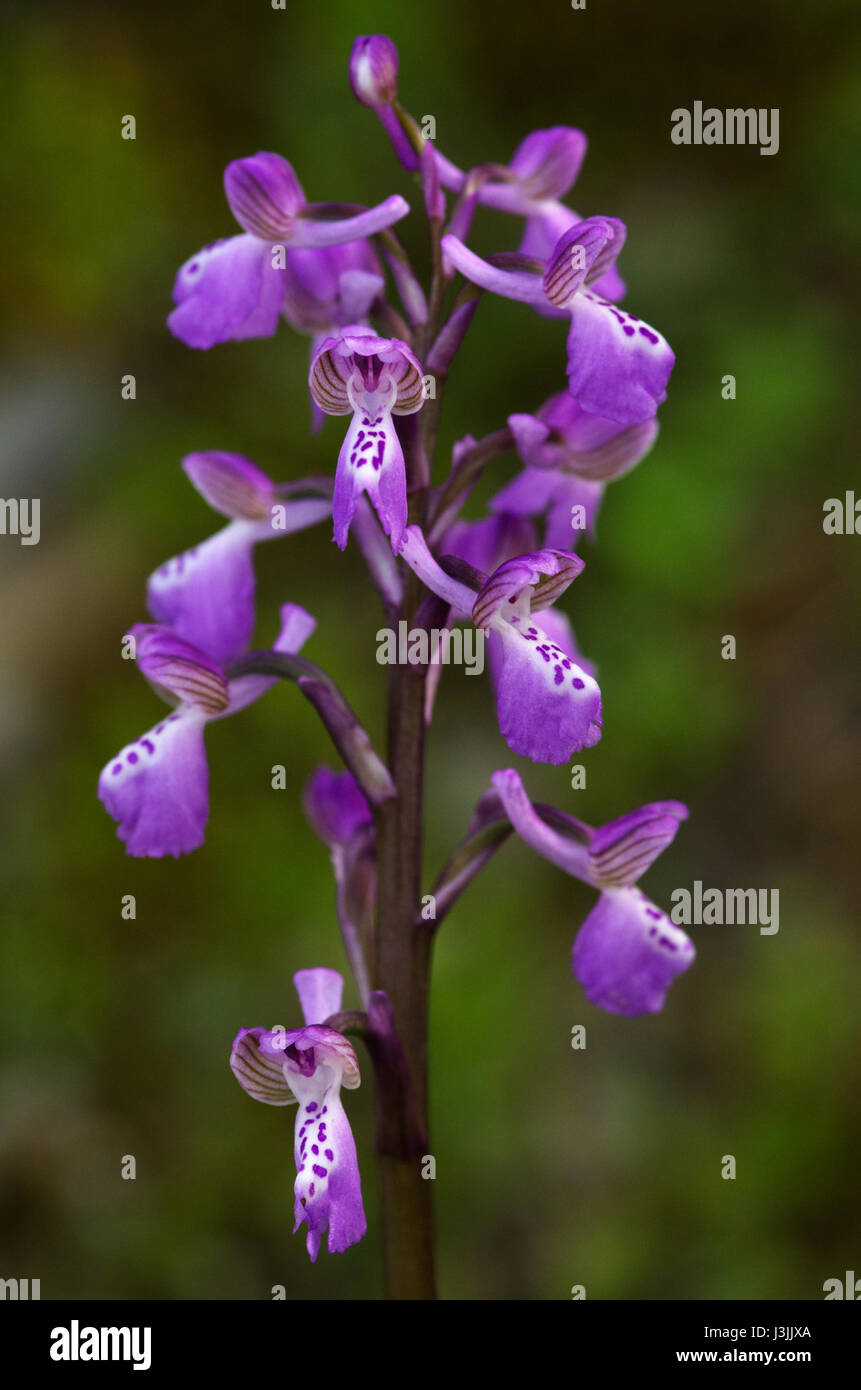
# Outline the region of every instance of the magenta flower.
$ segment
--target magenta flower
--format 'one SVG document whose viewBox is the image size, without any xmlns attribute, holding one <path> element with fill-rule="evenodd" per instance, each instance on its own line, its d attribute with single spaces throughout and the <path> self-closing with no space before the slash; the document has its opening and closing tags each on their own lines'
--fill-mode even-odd
<svg viewBox="0 0 861 1390">
<path fill-rule="evenodd" d="M 219 663 L 167 627 L 139 624 L 130 629 L 140 670 L 160 696 L 177 707 L 155 727 L 123 749 L 103 768 L 98 785 L 99 798 L 110 816 L 118 823 L 118 837 L 126 843 L 126 852 L 133 857 L 159 857 L 189 853 L 202 844 L 208 815 L 208 771 L 204 743 L 205 725 L 236 712 L 257 699 L 276 682 L 273 676 L 248 675 L 230 680 Z M 315 620 L 300 606 L 287 603 L 281 609 L 282 630 L 273 646 L 276 651 L 297 654 L 315 627 Z"/>
<path fill-rule="evenodd" d="M 608 482 L 622 476 L 633 468 L 650 450 L 658 433 L 657 421 L 653 418 L 624 428 L 617 421 L 586 412 L 568 392 L 561 392 L 546 400 L 535 415 L 522 413 L 510 415 L 508 419 L 520 457 L 527 468 L 554 469 L 592 481 Z"/>
<path fill-rule="evenodd" d="M 298 1030 L 241 1028 L 231 1047 L 230 1066 L 239 1084 L 254 1099 L 277 1107 L 299 1103 L 295 1124 L 294 1155 L 297 1173 L 295 1182 L 294 1233 L 304 1221 L 307 1225 L 306 1248 L 312 1263 L 317 1259 L 323 1235 L 328 1231 L 328 1252 L 341 1253 L 362 1239 L 367 1229 L 355 1143 L 340 1095 L 341 1087 L 356 1089 L 360 1084 L 360 1071 L 353 1046 L 343 1035 L 324 1025 L 325 1020 L 340 1011 L 343 979 L 335 970 L 318 968 L 298 971 L 293 977 L 306 1025 Z"/>
<path fill-rule="evenodd" d="M 595 830 L 557 810 L 552 812 L 553 829 L 528 799 L 517 771 L 510 769 L 493 773 L 492 781 L 514 829 L 530 847 L 568 873 L 601 890 L 599 901 L 587 916 L 574 942 L 571 968 L 592 1003 L 608 1011 L 631 1016 L 659 1011 L 675 978 L 690 966 L 696 953 L 691 942 L 634 884 L 674 837 L 688 810 L 683 804 L 671 801 L 649 804 Z"/>
<path fill-rule="evenodd" d="M 459 617 L 470 618 L 477 627 L 489 630 L 491 657 L 497 664 L 496 702 L 500 731 L 511 750 L 541 763 L 562 764 L 578 749 L 594 746 L 601 738 L 601 694 L 596 681 L 581 668 L 538 626 L 533 614 L 549 606 L 585 567 L 578 557 L 561 551 L 543 550 L 506 561 L 477 589 L 450 577 L 431 556 L 420 527 L 408 527 L 401 555 L 426 586 L 447 602 Z"/>
<path fill-rule="evenodd" d="M 255 577 L 252 560 L 253 550 L 258 543 L 287 535 L 322 521 L 331 515 L 331 501 L 317 497 L 278 500 L 274 483 L 251 460 L 235 454 L 216 452 L 188 454 L 181 465 L 195 488 L 216 511 L 232 519 L 229 524 L 203 542 L 163 564 L 150 576 L 147 586 L 147 603 L 152 616 L 220 664 L 229 664 L 247 649 L 254 626 Z"/>
<path fill-rule="evenodd" d="M 525 469 L 489 501 L 492 511 L 524 518 L 546 514 L 545 546 L 575 550 L 584 531 L 592 534 L 606 483 L 629 472 L 650 450 L 659 430 L 654 418 L 628 427 L 585 412 L 567 392 L 558 393 L 543 404 L 536 415 L 516 414 L 507 418 Z"/>
<path fill-rule="evenodd" d="M 312 361 L 309 382 L 312 399 L 326 415 L 353 415 L 338 458 L 333 503 L 334 539 L 343 551 L 360 494 L 367 492 L 395 554 L 400 550 L 407 519 L 407 493 L 403 451 L 392 418 L 417 412 L 423 404 L 422 367 L 409 347 L 401 340 L 380 338 L 363 325 L 351 325 L 339 336 L 326 339 Z"/>
<path fill-rule="evenodd" d="M 587 287 L 598 282 L 615 260 L 626 238 L 625 225 L 615 218 L 593 217 L 574 225 L 559 238 L 542 277 L 531 272 L 498 268 L 469 250 L 456 236 L 448 234 L 441 240 L 447 259 L 468 279 L 486 290 L 540 307 L 552 305 L 569 313 L 571 324 L 568 340 L 568 380 L 570 393 L 584 410 L 626 426 L 649 420 L 666 397 L 666 386 L 675 360 L 671 348 L 658 332 Z"/>
<path fill-rule="evenodd" d="M 173 295 L 176 306 L 167 320 L 171 332 L 189 346 L 204 349 L 225 341 L 270 336 L 274 333 L 288 292 L 288 258 L 294 251 L 332 247 L 363 240 L 393 224 L 408 213 L 409 205 L 397 194 L 371 209 L 361 209 L 349 217 L 326 217 L 327 207 L 308 204 L 291 165 L 278 154 L 262 152 L 228 164 L 224 178 L 227 200 L 244 234 L 213 243 L 189 259 L 178 272 Z"/>
</svg>

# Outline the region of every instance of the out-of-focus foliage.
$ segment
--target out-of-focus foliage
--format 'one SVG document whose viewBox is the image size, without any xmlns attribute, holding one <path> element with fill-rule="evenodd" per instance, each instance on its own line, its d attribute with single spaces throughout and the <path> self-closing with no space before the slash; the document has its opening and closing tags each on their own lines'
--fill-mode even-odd
<svg viewBox="0 0 861 1390">
<path fill-rule="evenodd" d="M 174 271 L 198 246 L 234 230 L 220 187 L 225 162 L 263 147 L 287 155 L 312 199 L 371 202 L 398 190 L 420 204 L 370 113 L 354 104 L 345 75 L 354 30 L 390 32 L 401 49 L 401 96 L 416 115 L 434 114 L 440 147 L 462 165 L 505 159 L 528 129 L 564 122 L 584 127 L 592 141 L 574 201 L 579 212 L 620 215 L 630 228 L 622 263 L 632 309 L 664 331 L 679 357 L 654 454 L 608 493 L 585 572 L 563 601 L 605 690 L 605 740 L 584 757 L 588 789 L 573 792 L 566 769 L 522 768 L 531 794 L 596 823 L 655 797 L 687 800 L 692 818 L 644 882 L 658 902 L 699 878 L 706 886 L 780 889 L 780 929 L 692 927 L 699 957 L 658 1018 L 619 1020 L 589 1007 L 568 971 L 570 940 L 593 895 L 511 842 L 440 930 L 433 995 L 433 1129 L 442 1293 L 455 1298 L 566 1298 L 579 1282 L 591 1298 L 812 1298 L 859 1260 L 858 620 L 861 537 L 822 535 L 822 501 L 859 485 L 851 297 L 858 242 L 859 78 L 848 3 L 696 6 L 681 2 L 500 5 L 266 4 L 212 3 L 13 8 L 2 49 L 4 326 L 0 421 L 3 496 L 40 496 L 43 539 L 32 548 L 1 538 L 3 683 L 0 695 L 3 885 L 0 948 L 0 1275 L 42 1278 L 42 1297 L 266 1298 L 277 1283 L 293 1298 L 369 1298 L 379 1286 L 370 1077 L 349 1103 L 363 1166 L 371 1234 L 359 1248 L 310 1268 L 292 1225 L 291 1120 L 242 1096 L 226 1065 L 237 1026 L 296 1021 L 291 972 L 317 963 L 344 968 L 326 853 L 303 821 L 298 789 L 329 748 L 310 708 L 288 687 L 208 733 L 213 807 L 206 848 L 179 863 L 128 861 L 94 795 L 97 770 L 120 745 L 155 721 L 160 705 L 120 652 L 120 634 L 143 616 L 146 574 L 219 524 L 178 470 L 190 449 L 236 449 L 282 478 L 332 469 L 341 438 L 337 421 L 310 437 L 306 342 L 285 329 L 275 339 L 191 353 L 164 329 Z M 378 611 L 353 544 L 342 558 L 322 529 L 259 551 L 259 638 L 266 641 L 284 599 L 304 603 L 320 620 L 308 654 L 332 671 L 378 738 L 384 675 L 374 658 Z M 483 303 L 452 379 L 443 412 L 441 468 L 455 438 L 492 429 L 563 386 L 564 326 L 505 301 Z M 487 683 L 446 672 L 429 747 L 428 885 L 493 769 L 513 761 L 497 732 Z M 672 145 L 669 112 L 693 105 L 780 107 L 780 151 Z M 481 250 L 514 250 L 516 222 L 484 213 L 476 225 Z M 426 255 L 419 218 L 402 231 L 420 263 Z M 271 790 L 270 767 L 281 763 L 292 791 Z M 721 636 L 736 635 L 738 659 L 720 660 Z M 137 141 L 120 140 L 122 115 L 136 115 Z M 137 400 L 120 400 L 122 374 L 136 375 Z M 120 920 L 122 895 L 136 895 L 136 920 Z M 124 1154 L 137 1157 L 137 1180 L 120 1180 Z M 724 374 L 737 376 L 737 400 L 720 398 Z M 724 1154 L 737 1157 L 737 1180 L 720 1179 Z M 576 1023 L 587 1025 L 586 1051 L 569 1047 Z"/>
</svg>

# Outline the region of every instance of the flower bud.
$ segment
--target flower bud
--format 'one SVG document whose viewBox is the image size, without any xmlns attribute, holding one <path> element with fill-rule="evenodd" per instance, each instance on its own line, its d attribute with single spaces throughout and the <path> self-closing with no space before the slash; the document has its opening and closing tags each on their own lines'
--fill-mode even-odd
<svg viewBox="0 0 861 1390">
<path fill-rule="evenodd" d="M 392 40 L 385 35 L 358 36 L 353 44 L 350 57 L 349 70 L 350 85 L 357 100 L 372 109 L 391 106 L 397 95 L 398 51 Z"/>
</svg>

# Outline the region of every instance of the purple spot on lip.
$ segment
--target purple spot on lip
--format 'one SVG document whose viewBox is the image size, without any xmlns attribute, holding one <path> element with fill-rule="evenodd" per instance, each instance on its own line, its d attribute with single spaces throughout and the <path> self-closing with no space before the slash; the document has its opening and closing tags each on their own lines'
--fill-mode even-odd
<svg viewBox="0 0 861 1390">
<path fill-rule="evenodd" d="M 312 1170 L 317 1177 L 321 1179 L 327 1177 L 327 1169 L 315 1163 Z"/>
<path fill-rule="evenodd" d="M 115 776 L 119 774 L 122 770 L 122 763 L 118 763 L 113 766 L 112 770 L 112 774 Z"/>
<path fill-rule="evenodd" d="M 634 328 L 628 325 L 623 325 L 623 329 L 624 333 L 628 336 L 634 336 L 635 332 Z"/>
<path fill-rule="evenodd" d="M 572 684 L 573 688 L 578 689 L 583 689 L 585 684 L 583 680 L 576 677 L 572 679 Z"/>
<path fill-rule="evenodd" d="M 133 765 L 138 762 L 138 754 L 134 752 L 130 752 L 127 758 L 127 762 Z"/>
<path fill-rule="evenodd" d="M 639 334 L 653 344 L 658 344 L 658 336 L 645 327 L 641 326 L 638 330 Z"/>
<path fill-rule="evenodd" d="M 319 1154 L 319 1147 L 315 1144 L 313 1145 L 312 1146 L 312 1152 L 315 1156 Z"/>
<path fill-rule="evenodd" d="M 318 1107 L 316 1102 L 311 1102 L 306 1107 L 306 1112 L 312 1113 L 316 1111 Z"/>
<path fill-rule="evenodd" d="M 334 1156 L 332 1149 L 327 1149 L 324 1151 L 324 1155 L 329 1162 L 333 1162 Z"/>
</svg>

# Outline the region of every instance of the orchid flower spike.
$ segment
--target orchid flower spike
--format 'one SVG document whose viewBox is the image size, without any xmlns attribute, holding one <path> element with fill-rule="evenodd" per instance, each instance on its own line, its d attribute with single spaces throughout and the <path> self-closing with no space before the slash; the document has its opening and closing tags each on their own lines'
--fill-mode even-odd
<svg viewBox="0 0 861 1390">
<path fill-rule="evenodd" d="M 432 556 L 419 526 L 408 527 L 401 555 L 425 585 L 449 604 L 459 617 L 471 618 L 476 627 L 489 630 L 491 660 L 497 664 L 496 697 L 500 731 L 511 750 L 541 763 L 564 764 L 574 751 L 597 744 L 601 736 L 601 692 L 595 680 L 579 666 L 539 627 L 534 615 L 555 601 L 585 566 L 577 556 L 562 551 L 542 550 L 505 561 L 477 588 L 448 576 Z"/>
<path fill-rule="evenodd" d="M 361 209 L 347 217 L 329 216 L 327 205 L 309 205 L 291 164 L 278 154 L 263 152 L 229 163 L 224 176 L 225 191 L 232 213 L 243 230 L 242 234 L 209 245 L 188 260 L 177 274 L 173 295 L 176 306 L 167 320 L 171 332 L 191 347 L 206 349 L 226 341 L 271 336 L 275 331 L 288 288 L 287 258 L 297 250 L 332 247 L 363 240 L 395 223 L 409 212 L 409 205 L 397 194 L 370 209 Z"/>
<path fill-rule="evenodd" d="M 361 1083 L 356 1053 L 346 1037 L 323 1024 L 341 1009 L 343 977 L 333 969 L 317 968 L 299 971 L 293 977 L 306 1025 L 298 1030 L 241 1028 L 231 1045 L 230 1066 L 239 1084 L 252 1098 L 275 1107 L 299 1103 L 295 1124 L 294 1154 L 297 1173 L 295 1182 L 294 1233 L 304 1221 L 307 1225 L 306 1248 L 312 1263 L 317 1259 L 323 1235 L 328 1231 L 328 1252 L 341 1253 L 362 1239 L 367 1229 L 355 1143 L 340 1095 L 341 1088 L 356 1089 Z"/>
<path fill-rule="evenodd" d="M 392 416 L 414 414 L 423 404 L 422 366 L 405 342 L 378 337 L 364 325 L 350 325 L 339 335 L 325 340 L 313 360 L 308 382 L 313 400 L 326 415 L 353 415 L 338 458 L 333 501 L 334 540 L 344 550 L 360 493 L 367 492 L 395 554 L 400 551 L 407 519 L 407 490 L 404 457 Z"/>
<path fill-rule="evenodd" d="M 509 769 L 494 773 L 491 781 L 516 832 L 531 848 L 573 876 L 601 890 L 599 901 L 587 916 L 576 937 L 572 954 L 572 969 L 590 1001 L 609 1012 L 631 1016 L 660 1011 L 672 982 L 692 964 L 696 951 L 687 936 L 633 884 L 671 842 L 689 810 L 683 804 L 671 801 L 650 804 L 596 829 L 554 810 L 550 825 L 529 800 L 517 771 Z"/>
<path fill-rule="evenodd" d="M 278 498 L 273 481 L 248 458 L 229 453 L 205 452 L 188 455 L 181 465 L 193 485 L 214 510 L 230 518 L 229 524 L 198 545 L 166 562 L 150 576 L 147 586 L 147 604 L 154 619 L 222 665 L 231 663 L 247 650 L 254 626 L 255 577 L 252 558 L 254 545 L 315 525 L 331 515 L 331 501 L 324 497 Z"/>
<path fill-rule="evenodd" d="M 235 713 L 260 697 L 278 678 L 262 675 L 248 675 L 230 680 L 221 664 L 165 626 L 138 624 L 130 629 L 140 670 L 158 693 L 177 707 L 149 732 L 122 749 L 103 769 L 98 784 L 99 798 L 110 816 L 118 823 L 118 837 L 126 843 L 126 852 L 133 857 L 179 856 L 197 849 L 203 842 L 208 813 L 208 768 L 204 744 L 204 729 L 207 723 Z M 315 619 L 298 605 L 286 604 L 281 609 L 282 627 L 273 649 L 295 655 L 315 628 Z"/>
<path fill-rule="evenodd" d="M 666 386 L 674 364 L 674 353 L 658 332 L 590 289 L 615 261 L 627 235 L 624 224 L 616 218 L 592 217 L 574 225 L 559 238 L 542 276 L 529 271 L 498 268 L 475 254 L 451 233 L 442 238 L 443 251 L 454 268 L 483 289 L 539 307 L 555 306 L 570 315 L 571 325 L 568 338 L 568 390 L 584 410 L 623 425 L 636 425 L 652 418 L 666 397 Z"/>
</svg>

